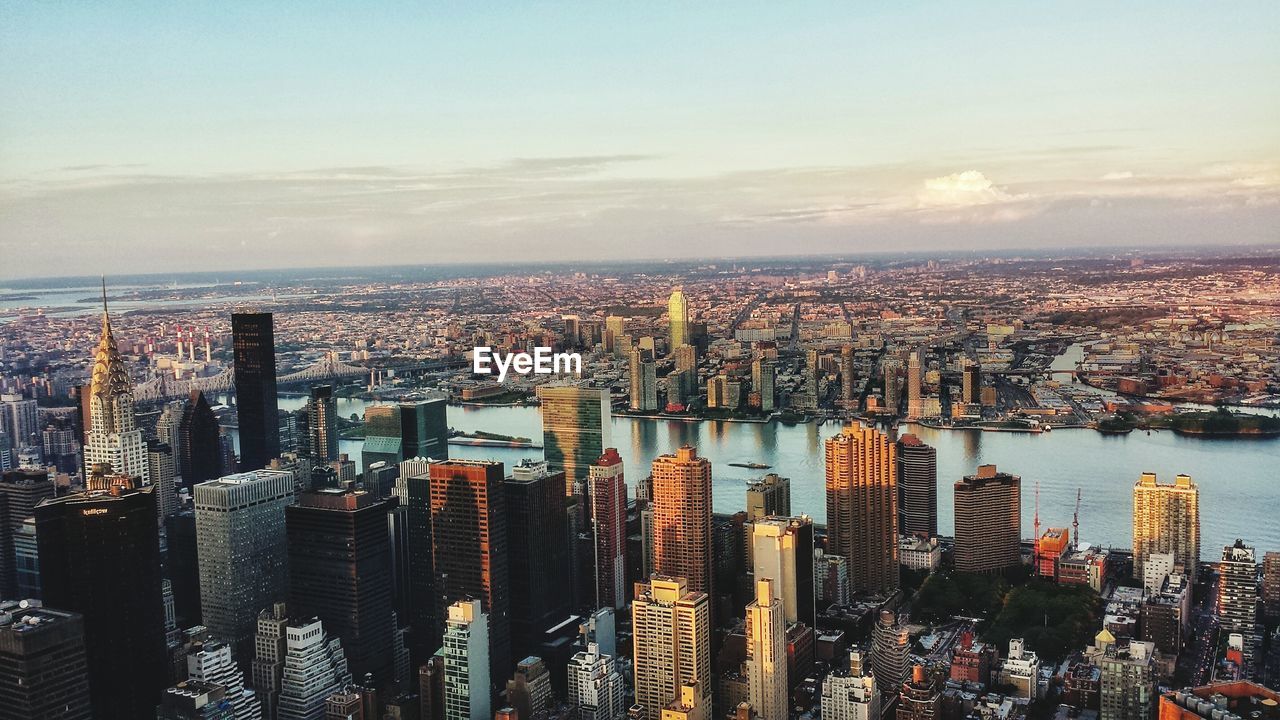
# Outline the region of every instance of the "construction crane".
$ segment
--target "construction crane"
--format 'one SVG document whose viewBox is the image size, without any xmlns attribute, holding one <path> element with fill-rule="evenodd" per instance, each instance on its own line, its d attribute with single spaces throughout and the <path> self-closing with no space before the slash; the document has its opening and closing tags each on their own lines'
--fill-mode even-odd
<svg viewBox="0 0 1280 720">
<path fill-rule="evenodd" d="M 1079 524 L 1079 512 L 1081 499 L 1082 489 L 1078 487 L 1075 509 L 1073 517 L 1073 538 L 1076 548 L 1080 547 Z"/>
</svg>

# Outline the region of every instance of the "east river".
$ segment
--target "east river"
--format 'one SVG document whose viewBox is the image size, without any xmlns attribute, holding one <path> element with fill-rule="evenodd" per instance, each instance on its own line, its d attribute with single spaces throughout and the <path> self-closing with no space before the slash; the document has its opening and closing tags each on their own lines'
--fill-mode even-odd
<svg viewBox="0 0 1280 720">
<path fill-rule="evenodd" d="M 1200 489 L 1202 560 L 1218 559 L 1222 547 L 1240 536 L 1260 553 L 1280 549 L 1280 439 L 1203 439 L 1180 436 L 1168 431 L 1110 436 L 1086 429 L 1061 429 L 1041 434 L 945 430 L 903 425 L 903 432 L 913 432 L 938 450 L 939 530 L 949 536 L 953 527 L 953 482 L 983 463 L 1022 476 L 1023 537 L 1031 537 L 1036 485 L 1040 488 L 1041 526 L 1070 527 L 1077 489 L 1081 489 L 1080 530 L 1085 542 L 1127 548 L 1131 546 L 1132 486 L 1142 472 L 1157 472 L 1162 482 L 1171 482 L 1177 473 L 1190 474 Z M 793 512 L 825 521 L 823 440 L 839 431 L 838 425 L 732 423 L 715 421 L 689 422 L 615 417 L 611 424 L 612 442 L 624 457 L 629 484 L 647 472 L 653 458 L 688 443 L 713 462 L 715 511 L 729 513 L 743 508 L 745 481 L 767 471 L 791 478 Z M 449 426 L 462 431 L 486 431 L 541 440 L 540 410 L 536 407 L 449 407 Z M 501 460 L 509 465 L 525 457 L 540 457 L 541 450 L 450 446 L 452 457 Z M 363 412 L 364 401 L 343 398 L 338 400 L 338 412 L 345 417 Z M 362 441 L 343 441 L 340 449 L 358 462 Z M 772 466 L 770 471 L 730 467 L 729 462 L 756 462 Z M 281 409 L 297 409 L 304 402 L 300 396 L 281 397 Z"/>
</svg>

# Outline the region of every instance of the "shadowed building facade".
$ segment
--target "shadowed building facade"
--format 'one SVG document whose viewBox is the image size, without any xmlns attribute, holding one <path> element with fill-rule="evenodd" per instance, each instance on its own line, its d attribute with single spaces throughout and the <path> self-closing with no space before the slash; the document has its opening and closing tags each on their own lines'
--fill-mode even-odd
<svg viewBox="0 0 1280 720">
<path fill-rule="evenodd" d="M 898 527 L 897 447 L 884 432 L 854 423 L 844 427 L 840 434 L 828 439 L 825 446 L 828 539 L 828 553 L 845 556 L 849 573 L 850 587 L 853 592 L 886 595 L 899 588 Z"/>
<path fill-rule="evenodd" d="M 268 462 L 280 455 L 279 423 L 273 317 L 271 313 L 232 313 L 232 335 L 237 415 L 240 439 L 240 469 L 250 471 L 266 467 Z"/>
</svg>

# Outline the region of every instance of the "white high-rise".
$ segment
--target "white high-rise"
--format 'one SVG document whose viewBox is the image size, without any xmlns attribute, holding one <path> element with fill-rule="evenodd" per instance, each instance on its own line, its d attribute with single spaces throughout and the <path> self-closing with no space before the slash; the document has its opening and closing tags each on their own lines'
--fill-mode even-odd
<svg viewBox="0 0 1280 720">
<path fill-rule="evenodd" d="M 786 623 L 783 601 L 775 596 L 773 579 L 756 577 L 756 599 L 746 607 L 746 624 L 747 658 L 744 667 L 747 679 L 749 702 L 761 720 L 788 720 L 788 705 L 787 652 Z"/>
<path fill-rule="evenodd" d="M 838 669 L 828 674 L 822 685 L 821 694 L 821 717 L 825 720 L 879 720 L 881 715 L 881 700 L 875 678 L 868 668 L 864 668 L 862 650 L 855 649 L 850 652 L 850 665 L 848 669 Z"/>
<path fill-rule="evenodd" d="M 233 659 L 230 646 L 220 641 L 204 642 L 190 651 L 186 655 L 188 678 L 219 685 L 226 689 L 224 698 L 233 705 L 235 720 L 262 720 L 263 716 L 260 699 L 252 689 L 245 686 L 243 672 Z"/>
<path fill-rule="evenodd" d="M 286 651 L 281 668 L 280 689 L 277 704 L 277 720 L 319 720 L 324 714 L 326 698 L 352 681 L 339 639 L 329 636 L 318 619 L 313 618 L 306 621 L 289 623 L 284 630 Z"/>
<path fill-rule="evenodd" d="M 104 285 L 102 331 L 91 375 L 90 396 L 90 422 L 84 447 L 85 477 L 89 477 L 94 464 L 109 464 L 114 474 L 141 478 L 144 485 L 149 481 L 149 461 L 142 431 L 137 427 L 134 404 L 133 385 L 113 335 L 107 310 Z"/>
<path fill-rule="evenodd" d="M 578 652 L 570 660 L 567 671 L 568 687 L 568 702 L 574 706 L 580 720 L 622 720 L 626 714 L 623 677 L 616 669 L 615 659 L 609 655 L 601 653 L 597 643 L 590 643 L 585 651 Z"/>
<path fill-rule="evenodd" d="M 459 601 L 449 606 L 443 645 L 444 671 L 444 706 L 445 720 L 492 720 L 488 617 L 481 609 L 481 602 L 477 600 Z"/>
</svg>

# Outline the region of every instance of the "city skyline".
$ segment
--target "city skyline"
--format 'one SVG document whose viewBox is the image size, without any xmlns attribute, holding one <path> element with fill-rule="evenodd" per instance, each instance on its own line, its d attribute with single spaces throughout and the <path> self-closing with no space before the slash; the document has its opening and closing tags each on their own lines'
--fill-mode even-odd
<svg viewBox="0 0 1280 720">
<path fill-rule="evenodd" d="M 1270 2 L 1217 7 L 1083 4 L 1043 11 L 1009 3 L 854 8 L 820 4 L 804 8 L 526 8 L 514 5 L 432 11 L 385 2 L 360 13 L 277 4 L 219 12 L 114 6 L 10 6 L 0 37 L 5 67 L 0 89 L 19 100 L 0 110 L 0 252 L 25 257 L 25 274 L 219 269 L 290 267 L 301 253 L 322 267 L 392 257 L 418 262 L 460 262 L 488 257 L 536 260 L 772 255 L 780 242 L 806 253 L 851 253 L 877 250 L 1275 243 L 1280 211 L 1280 137 L 1274 128 L 1280 97 L 1271 84 L 1280 56 L 1265 30 L 1280 18 Z M 254 28 L 281 27 L 284 43 Z"/>
</svg>

